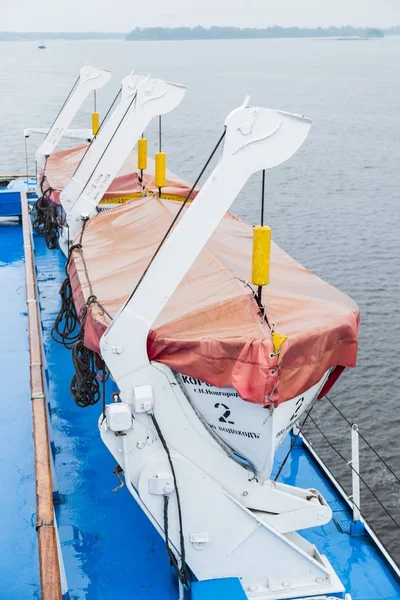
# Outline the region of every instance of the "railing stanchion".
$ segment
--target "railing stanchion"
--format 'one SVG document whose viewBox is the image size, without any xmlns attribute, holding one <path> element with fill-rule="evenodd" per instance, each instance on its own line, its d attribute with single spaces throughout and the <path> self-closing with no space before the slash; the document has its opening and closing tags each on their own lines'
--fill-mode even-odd
<svg viewBox="0 0 400 600">
<path fill-rule="evenodd" d="M 351 461 L 352 473 L 352 492 L 353 514 L 353 521 L 359 521 L 361 516 L 360 509 L 360 484 L 359 471 L 360 467 L 359 462 L 359 435 L 358 426 L 353 423 L 351 431 L 351 445 L 352 457 Z"/>
</svg>

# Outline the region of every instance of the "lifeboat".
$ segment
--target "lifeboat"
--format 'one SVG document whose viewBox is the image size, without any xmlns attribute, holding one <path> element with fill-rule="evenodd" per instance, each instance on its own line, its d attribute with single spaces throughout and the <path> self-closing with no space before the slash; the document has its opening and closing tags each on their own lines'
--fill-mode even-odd
<svg viewBox="0 0 400 600">
<path fill-rule="evenodd" d="M 29 129 L 24 132 L 46 134 L 36 153 L 40 197 L 31 213 L 35 232 L 44 234 L 46 245 L 32 233 L 27 196 L 32 180 L 14 181 L 16 190 L 3 190 L 2 215 L 22 218 L 25 262 L 12 246 L 12 260 L 2 266 L 11 273 L 9 297 L 21 303 L 14 275 L 25 267 L 36 481 L 36 517 L 42 597 L 85 596 L 89 588 L 98 597 L 155 596 L 162 598 L 269 600 L 398 597 L 399 570 L 360 511 L 360 482 L 364 483 L 396 526 L 396 520 L 360 475 L 359 436 L 380 459 L 377 451 L 329 398 L 330 403 L 351 428 L 352 495 L 344 491 L 302 431 L 308 418 L 346 463 L 348 458 L 337 449 L 310 414 L 345 369 L 356 364 L 359 318 L 357 304 L 294 260 L 274 243 L 264 200 L 266 170 L 278 167 L 301 148 L 312 122 L 303 116 L 251 105 L 249 97 L 227 116 L 222 132 L 199 174 L 186 183 L 166 168 L 166 155 L 161 133 L 161 117 L 179 105 L 186 90 L 180 85 L 131 73 L 125 80 L 102 123 L 96 109 L 96 91 L 108 82 L 110 71 L 85 66 L 49 130 Z M 255 227 L 232 215 L 230 207 L 248 179 L 260 173 L 260 219 Z M 69 129 L 74 115 L 91 92 L 95 100 L 91 129 Z M 18 334 L 9 301 L 3 306 L 14 347 L 26 349 L 25 325 Z M 146 128 L 152 119 L 159 119 L 159 145 L 154 161 L 147 156 Z M 100 439 L 116 462 L 119 496 L 109 493 L 109 468 Z M 13 402 L 5 412 L 8 421 L 14 410 L 23 435 L 23 402 Z M 9 379 L 17 396 L 26 397 L 25 378 L 14 378 L 11 364 Z M 87 142 L 75 148 L 55 153 L 61 137 Z M 22 239 L 16 223 L 4 225 L 5 241 Z M 60 311 L 56 317 L 57 292 L 54 286 L 67 272 L 60 289 Z M 71 397 L 87 414 L 70 407 Z M 55 316 L 54 328 L 48 327 L 50 314 Z M 71 353 L 54 347 L 60 341 Z M 54 505 L 62 490 L 63 503 Z M 393 477 L 397 474 L 380 458 Z M 56 248 L 65 255 L 50 255 Z M 9 343 L 3 358 L 9 359 Z M 72 365 L 75 371 L 68 388 Z"/>
<path fill-rule="evenodd" d="M 120 104 L 91 144 L 49 156 L 45 161 L 41 181 L 43 196 L 61 218 L 57 235 L 67 259 L 67 277 L 60 290 L 62 305 L 51 335 L 71 349 L 75 372 L 70 389 L 78 405 L 85 408 L 104 400 L 98 425 L 101 438 L 117 462 L 129 492 L 165 540 L 171 563 L 175 568 L 182 594 L 193 576 L 199 580 L 238 576 L 249 598 L 271 599 L 344 592 L 343 586 L 328 560 L 296 531 L 330 522 L 332 511 L 320 491 L 281 484 L 272 475 L 276 450 L 318 399 L 323 396 L 344 369 L 356 363 L 359 316 L 356 303 L 296 262 L 271 240 L 271 231 L 264 221 L 264 197 L 260 197 L 261 224 L 254 228 L 228 211 L 250 176 L 260 171 L 264 185 L 265 170 L 279 166 L 300 149 L 310 130 L 310 119 L 297 115 L 250 105 L 250 98 L 227 116 L 223 132 L 192 186 L 166 170 L 166 157 L 160 146 L 154 162 L 147 158 L 143 133 L 150 120 L 177 107 L 186 91 L 177 84 L 132 75 L 124 80 Z M 203 185 L 199 180 L 218 151 L 220 159 Z M 268 569 L 262 561 L 248 561 L 249 556 L 268 556 Z M 112 381 L 112 397 L 106 398 L 106 381 Z M 137 152 L 132 151 L 132 139 L 139 139 Z"/>
</svg>

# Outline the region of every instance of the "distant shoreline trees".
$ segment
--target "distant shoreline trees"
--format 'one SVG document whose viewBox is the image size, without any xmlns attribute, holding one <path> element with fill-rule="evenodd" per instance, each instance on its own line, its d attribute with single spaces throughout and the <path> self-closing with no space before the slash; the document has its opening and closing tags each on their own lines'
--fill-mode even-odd
<svg viewBox="0 0 400 600">
<path fill-rule="evenodd" d="M 253 28 L 219 27 L 215 26 L 209 27 L 195 26 L 197 27 L 181 27 L 169 28 L 163 27 L 135 28 L 126 36 L 126 40 L 131 41 L 145 41 L 188 40 L 235 39 L 291 38 L 310 37 L 335 37 L 339 38 L 348 37 L 359 37 L 364 38 L 375 37 L 384 37 L 384 32 L 376 28 L 358 28 L 350 26 L 321 28 L 307 28 L 291 27 L 285 28 L 277 26 L 264 28 Z"/>
<path fill-rule="evenodd" d="M 64 40 L 68 41 L 89 40 L 113 40 L 148 41 L 227 39 L 254 39 L 277 38 L 304 38 L 309 37 L 320 38 L 325 37 L 348 38 L 371 38 L 384 37 L 384 35 L 400 35 L 400 25 L 386 30 L 374 28 L 361 28 L 349 26 L 321 28 L 305 28 L 293 27 L 285 28 L 277 26 L 262 28 L 212 27 L 195 26 L 197 27 L 183 27 L 169 28 L 161 27 L 135 28 L 128 34 L 116 32 L 18 32 L 0 31 L 0 41 L 13 41 Z"/>
</svg>

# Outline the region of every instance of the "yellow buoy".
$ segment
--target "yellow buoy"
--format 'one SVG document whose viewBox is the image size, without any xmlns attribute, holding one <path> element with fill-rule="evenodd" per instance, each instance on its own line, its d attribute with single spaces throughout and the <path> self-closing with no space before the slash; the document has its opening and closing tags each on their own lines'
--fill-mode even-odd
<svg viewBox="0 0 400 600">
<path fill-rule="evenodd" d="M 99 113 L 95 112 L 93 112 L 92 115 L 92 132 L 95 137 L 98 134 L 100 126 L 100 117 Z"/>
<path fill-rule="evenodd" d="M 253 230 L 253 245 L 252 268 L 252 283 L 257 286 L 263 286 L 269 284 L 270 266 L 271 240 L 271 229 L 266 226 L 256 226 Z"/>
<path fill-rule="evenodd" d="M 147 168 L 147 139 L 141 137 L 138 141 L 138 149 L 137 153 L 138 161 L 138 169 L 141 170 L 146 170 Z"/>
<path fill-rule="evenodd" d="M 156 187 L 161 188 L 166 185 L 166 154 L 163 152 L 158 152 L 155 156 L 155 183 Z"/>
</svg>

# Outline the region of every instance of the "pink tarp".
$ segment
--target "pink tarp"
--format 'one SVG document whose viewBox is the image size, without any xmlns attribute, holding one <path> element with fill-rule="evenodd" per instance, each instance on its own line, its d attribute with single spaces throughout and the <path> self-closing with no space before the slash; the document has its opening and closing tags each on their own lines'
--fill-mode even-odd
<svg viewBox="0 0 400 600">
<path fill-rule="evenodd" d="M 55 153 L 48 158 L 44 173 L 45 177 L 41 176 L 43 193 L 50 188 L 52 189 L 48 196 L 55 204 L 60 204 L 60 193 L 68 182 L 82 158 L 87 148 L 87 144 L 83 144 L 75 148 Z M 123 166 L 103 197 L 103 200 L 109 200 L 122 199 L 136 194 L 157 192 L 157 189 L 154 184 L 154 162 L 149 156 L 148 166 L 143 178 L 143 185 L 139 181 L 137 170 L 137 153 L 134 149 L 129 155 Z M 191 187 L 168 170 L 166 185 L 163 189 L 163 196 L 176 196 L 185 197 L 189 192 Z M 195 197 L 196 191 L 191 196 Z"/>
<path fill-rule="evenodd" d="M 353 367 L 356 361 L 359 318 L 358 308 L 352 300 L 303 267 L 273 243 L 272 249 L 271 282 L 263 291 L 269 321 L 275 324 L 276 331 L 287 336 L 279 358 L 272 356 L 273 348 L 270 329 L 262 320 L 251 289 L 245 283 L 251 277 L 252 227 L 228 213 L 154 324 L 149 335 L 147 345 L 150 360 L 161 362 L 181 373 L 195 377 L 220 387 L 234 387 L 244 400 L 265 405 L 272 403 L 276 406 L 302 393 L 318 382 L 329 367 Z M 138 199 L 98 215 L 87 223 L 83 238 L 83 252 L 94 295 L 113 317 L 130 294 L 181 204 L 177 202 L 160 200 L 156 196 Z M 77 251 L 72 254 L 68 270 L 76 308 L 80 311 L 89 294 L 81 254 Z M 85 345 L 99 353 L 99 341 L 110 321 L 97 305 L 91 305 L 85 327 Z"/>
</svg>

